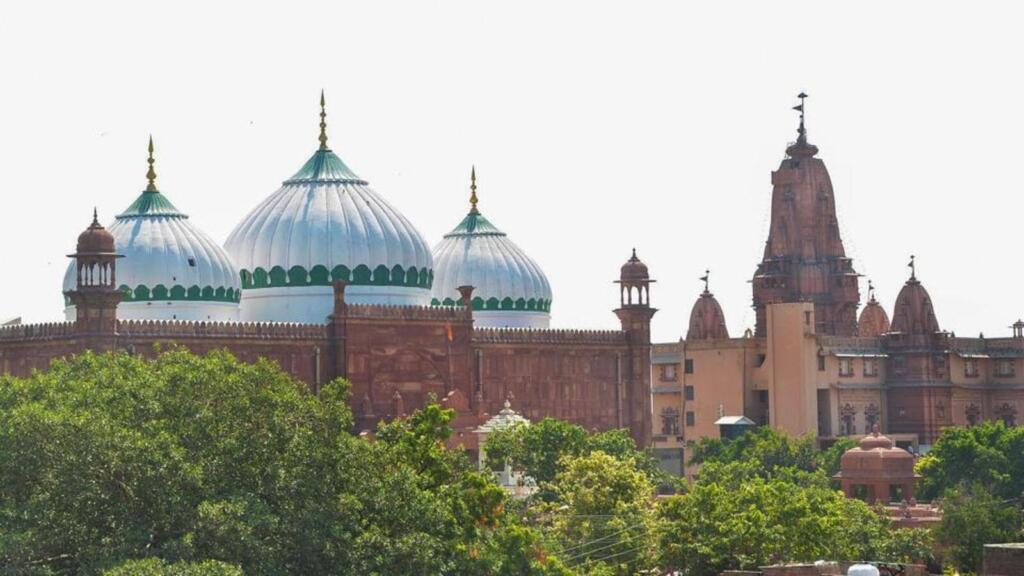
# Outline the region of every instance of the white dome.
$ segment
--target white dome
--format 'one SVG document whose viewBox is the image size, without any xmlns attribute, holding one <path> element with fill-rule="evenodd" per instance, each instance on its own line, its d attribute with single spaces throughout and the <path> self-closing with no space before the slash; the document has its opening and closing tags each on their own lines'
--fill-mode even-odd
<svg viewBox="0 0 1024 576">
<path fill-rule="evenodd" d="M 116 310 L 119 319 L 169 319 L 207 321 L 238 321 L 240 290 L 239 274 L 225 251 L 189 221 L 188 216 L 178 211 L 164 195 L 152 185 L 106 229 L 114 236 L 117 253 L 123 256 L 116 263 L 116 281 L 124 297 Z M 74 290 L 76 281 L 75 264 L 71 261 L 64 279 L 64 290 Z M 75 318 L 75 307 L 66 299 L 65 315 L 69 321 Z"/>
<path fill-rule="evenodd" d="M 420 234 L 408 220 L 357 176 L 330 150 L 323 145 L 296 174 L 246 216 L 227 239 L 226 248 L 241 270 L 242 282 L 241 316 L 243 320 L 285 321 L 322 324 L 333 309 L 332 280 L 347 280 L 346 297 L 347 302 L 402 305 L 429 305 L 434 263 L 428 247 Z"/>
<path fill-rule="evenodd" d="M 513 242 L 478 212 L 474 204 L 470 212 L 434 249 L 435 279 L 432 294 L 433 305 L 455 305 L 459 298 L 457 287 L 467 285 L 474 287 L 473 297 L 474 319 L 476 325 L 490 327 L 549 328 L 552 295 L 549 283 L 541 268 Z"/>
</svg>

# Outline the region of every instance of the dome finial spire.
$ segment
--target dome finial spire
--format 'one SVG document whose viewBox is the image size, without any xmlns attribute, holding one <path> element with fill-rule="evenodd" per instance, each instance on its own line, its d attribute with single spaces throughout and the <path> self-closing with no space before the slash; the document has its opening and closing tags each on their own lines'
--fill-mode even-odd
<svg viewBox="0 0 1024 576">
<path fill-rule="evenodd" d="M 478 202 L 477 191 L 476 177 L 475 170 L 475 165 L 473 165 L 471 169 L 471 198 L 470 196 L 471 209 L 470 214 L 479 214 L 477 206 Z"/>
<path fill-rule="evenodd" d="M 320 146 L 320 150 L 327 150 L 326 118 L 325 99 L 324 91 L 322 88 L 321 92 L 320 105 L 321 109 L 320 114 L 320 133 L 319 138 Z"/>
<path fill-rule="evenodd" d="M 875 301 L 875 289 L 873 285 L 872 279 L 868 279 L 868 289 L 869 301 L 871 302 Z"/>
<path fill-rule="evenodd" d="M 99 227 L 100 225 L 98 219 L 98 211 L 96 207 L 94 207 L 94 211 L 93 220 L 91 226 L 92 227 Z"/>
<path fill-rule="evenodd" d="M 916 281 L 916 269 L 915 256 L 911 254 L 910 259 L 910 263 L 909 261 L 908 266 L 911 270 L 910 281 Z"/>
<path fill-rule="evenodd" d="M 792 108 L 800 113 L 800 122 L 798 130 L 798 143 L 805 144 L 807 140 L 806 138 L 805 117 L 805 100 L 808 96 L 806 93 L 802 92 L 796 96 L 801 100 L 800 104 Z"/>
<path fill-rule="evenodd" d="M 146 189 L 147 192 L 159 192 L 155 184 L 156 175 L 154 167 L 154 148 L 152 135 L 149 136 L 148 151 L 148 166 L 147 177 L 148 183 Z"/>
<path fill-rule="evenodd" d="M 709 293 L 709 285 L 710 269 L 705 269 L 705 275 L 699 279 L 704 282 L 704 293 L 707 294 Z"/>
</svg>

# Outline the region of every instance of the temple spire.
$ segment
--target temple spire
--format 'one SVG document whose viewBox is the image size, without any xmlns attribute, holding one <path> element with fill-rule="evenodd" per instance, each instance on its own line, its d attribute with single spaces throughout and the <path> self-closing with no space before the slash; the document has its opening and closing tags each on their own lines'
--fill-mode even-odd
<svg viewBox="0 0 1024 576">
<path fill-rule="evenodd" d="M 327 144 L 326 121 L 325 99 L 324 92 L 322 89 L 321 93 L 320 104 L 321 109 L 320 114 L 320 133 L 319 138 L 320 146 L 320 150 L 328 150 Z"/>
<path fill-rule="evenodd" d="M 710 270 L 705 270 L 705 275 L 699 279 L 704 282 L 704 293 L 707 294 L 709 293 L 709 284 Z"/>
<path fill-rule="evenodd" d="M 156 175 L 154 167 L 154 148 L 152 135 L 149 136 L 148 151 L 149 155 L 147 160 L 148 164 L 147 178 L 148 182 L 145 192 L 159 192 L 155 184 Z"/>
<path fill-rule="evenodd" d="M 869 302 L 871 302 L 875 301 L 875 289 L 873 285 L 872 279 L 868 279 L 868 288 Z"/>
<path fill-rule="evenodd" d="M 916 269 L 915 256 L 911 254 L 910 259 L 910 263 L 909 261 L 908 266 L 911 270 L 910 281 L 916 281 Z"/>
<path fill-rule="evenodd" d="M 473 165 L 471 169 L 471 194 L 470 198 L 471 208 L 470 214 L 479 214 L 477 206 L 478 200 L 477 193 L 477 189 L 475 169 L 475 165 Z"/>
<path fill-rule="evenodd" d="M 800 104 L 792 108 L 800 113 L 800 122 L 798 130 L 798 138 L 797 142 L 801 144 L 806 144 L 807 140 L 806 136 L 805 119 L 805 100 L 808 96 L 806 93 L 802 92 L 797 96 L 800 100 Z"/>
</svg>

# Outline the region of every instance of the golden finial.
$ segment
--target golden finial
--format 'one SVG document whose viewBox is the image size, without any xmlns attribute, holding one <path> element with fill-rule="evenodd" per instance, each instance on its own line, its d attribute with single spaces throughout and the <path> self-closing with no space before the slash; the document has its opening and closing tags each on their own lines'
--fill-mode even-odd
<svg viewBox="0 0 1024 576">
<path fill-rule="evenodd" d="M 320 145 L 320 150 L 327 150 L 326 117 L 324 92 L 322 89 L 321 93 L 320 104 L 321 108 L 320 117 L 321 118 L 320 125 L 320 133 L 319 137 Z"/>
<path fill-rule="evenodd" d="M 157 192 L 158 190 L 155 184 L 156 174 L 154 168 L 154 148 L 152 136 L 150 135 L 149 139 L 148 150 L 149 154 L 148 161 L 148 169 L 147 174 L 148 184 L 146 188 L 146 192 Z"/>
<path fill-rule="evenodd" d="M 479 214 L 477 207 L 478 199 L 476 191 L 477 190 L 475 170 L 475 165 L 473 165 L 471 169 L 471 195 L 470 199 L 471 207 L 471 214 Z"/>
</svg>

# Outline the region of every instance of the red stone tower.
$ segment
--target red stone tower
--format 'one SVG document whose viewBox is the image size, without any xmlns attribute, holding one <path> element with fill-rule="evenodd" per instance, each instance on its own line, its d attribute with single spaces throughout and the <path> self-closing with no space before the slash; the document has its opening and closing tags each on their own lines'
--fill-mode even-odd
<svg viewBox="0 0 1024 576">
<path fill-rule="evenodd" d="M 649 286 L 655 281 L 650 278 L 647 266 L 638 258 L 634 249 L 631 257 L 620 269 L 620 307 L 614 311 L 621 321 L 622 329 L 626 333 L 629 346 L 628 357 L 623 359 L 621 367 L 623 393 L 620 397 L 624 421 L 619 425 L 629 428 L 639 447 L 651 446 L 652 416 L 650 370 L 651 340 L 650 322 L 657 309 L 651 307 L 649 300 Z"/>
<path fill-rule="evenodd" d="M 800 112 L 798 140 L 786 149 L 787 156 L 772 176 L 771 224 L 763 259 L 753 277 L 753 304 L 756 311 L 756 335 L 766 336 L 766 305 L 773 303 L 813 302 L 815 306 L 816 332 L 825 334 L 853 335 L 857 332 L 858 280 L 850 259 L 846 257 L 839 231 L 833 190 L 828 172 L 822 160 L 816 157 L 818 148 L 808 142 L 804 121 L 804 99 L 807 94 L 800 94 L 801 104 L 793 108 Z"/>
<path fill-rule="evenodd" d="M 76 261 L 76 288 L 66 293 L 75 305 L 77 311 L 75 329 L 79 334 L 91 336 L 114 336 L 116 329 L 116 308 L 122 297 L 116 286 L 116 259 L 120 257 L 115 250 L 115 240 L 112 234 L 99 224 L 96 211 L 90 226 L 79 235 L 75 254 L 68 255 Z"/>
</svg>

